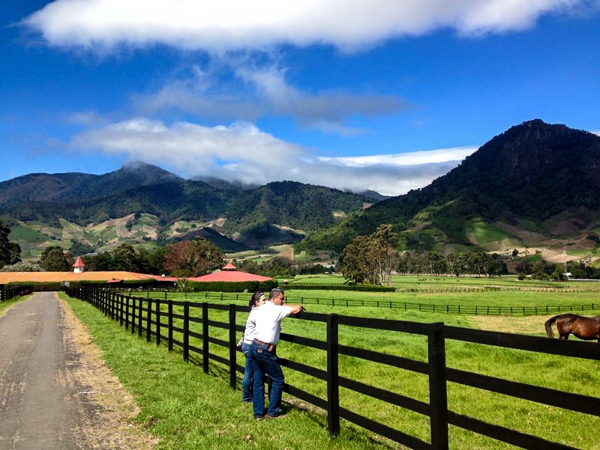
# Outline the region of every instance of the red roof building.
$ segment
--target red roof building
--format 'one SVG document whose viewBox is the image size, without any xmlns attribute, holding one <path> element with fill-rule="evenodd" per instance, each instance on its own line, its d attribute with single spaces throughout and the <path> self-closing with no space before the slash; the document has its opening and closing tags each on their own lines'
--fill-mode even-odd
<svg viewBox="0 0 600 450">
<path fill-rule="evenodd" d="M 85 265 L 81 257 L 82 256 L 78 256 L 73 266 L 74 270 L 74 273 L 81 273 L 84 271 L 85 267 Z"/>
<path fill-rule="evenodd" d="M 263 282 L 272 280 L 272 278 L 248 273 L 242 271 L 238 271 L 234 264 L 228 263 L 221 271 L 198 277 L 188 279 L 191 281 L 198 282 L 239 282 L 256 281 Z"/>
<path fill-rule="evenodd" d="M 235 266 L 230 262 L 229 262 L 221 269 L 224 270 L 237 270 L 236 266 Z"/>
</svg>

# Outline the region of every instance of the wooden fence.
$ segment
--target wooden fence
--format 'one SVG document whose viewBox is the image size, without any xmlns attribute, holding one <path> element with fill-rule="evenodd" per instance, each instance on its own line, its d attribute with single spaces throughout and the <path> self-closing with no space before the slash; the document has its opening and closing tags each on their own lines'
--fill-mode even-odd
<svg viewBox="0 0 600 450">
<path fill-rule="evenodd" d="M 387 300 L 343 299 L 338 299 L 330 297 L 314 297 L 296 296 L 292 293 L 287 296 L 290 302 L 306 305 L 314 304 L 335 307 L 370 307 L 440 313 L 474 315 L 540 315 L 559 314 L 567 312 L 578 312 L 595 311 L 600 309 L 600 303 L 580 304 L 581 305 L 567 304 L 559 305 L 515 306 L 439 304 L 406 302 Z M 209 301 L 242 301 L 250 299 L 251 294 L 241 293 L 196 292 L 192 293 L 179 292 L 178 294 L 190 299 L 198 301 L 204 300 Z M 160 295 L 164 296 L 164 300 L 168 300 L 168 296 L 175 292 L 165 290 L 164 292 L 138 291 L 129 290 L 130 295 L 150 297 Z"/>
<path fill-rule="evenodd" d="M 295 319 L 325 323 L 327 330 L 327 341 L 322 341 L 281 332 L 281 340 L 327 352 L 327 371 L 279 357 L 282 366 L 327 382 L 327 399 L 323 399 L 289 384 L 284 384 L 284 392 L 325 410 L 327 414 L 329 431 L 333 435 L 339 435 L 341 418 L 408 447 L 416 449 L 448 449 L 448 426 L 452 425 L 520 447 L 547 450 L 573 448 L 568 446 L 451 411 L 447 403 L 447 381 L 594 416 L 600 417 L 600 398 L 545 388 L 447 367 L 445 353 L 445 341 L 449 339 L 505 348 L 600 361 L 600 345 L 446 326 L 442 323 L 422 323 L 302 312 Z M 96 288 L 67 289 L 68 295 L 88 302 L 127 329 L 159 345 L 165 341 L 170 351 L 176 346 L 181 347 L 184 360 L 190 361 L 190 353 L 202 354 L 202 366 L 205 373 L 209 372 L 209 361 L 215 361 L 228 367 L 230 386 L 236 390 L 237 372 L 243 373 L 244 368 L 236 362 L 236 334 L 245 328 L 236 324 L 236 313 L 247 309 L 234 304 L 226 305 L 134 297 Z M 429 403 L 340 376 L 338 361 L 339 355 L 345 355 L 426 375 L 429 380 Z M 422 414 L 430 418 L 430 443 L 351 411 L 340 406 L 340 387 Z M 426 336 L 428 340 L 428 362 L 338 344 L 338 325 L 408 333 Z M 228 341 L 210 337 L 209 326 L 228 330 Z M 228 311 L 228 322 L 221 322 L 209 319 L 209 310 Z M 229 349 L 228 359 L 210 352 L 209 343 Z M 202 324 L 202 334 L 190 330 L 191 322 Z M 202 340 L 202 348 L 190 345 L 190 337 Z M 183 314 L 174 314 L 174 306 L 183 308 Z M 174 326 L 174 319 L 182 320 L 183 328 Z M 174 332 L 182 334 L 182 341 L 174 340 Z M 202 310 L 201 318 L 192 314 L 193 310 Z M 167 312 L 162 311 L 161 305 L 166 306 Z"/>
<path fill-rule="evenodd" d="M 0 289 L 0 302 L 10 300 L 18 296 L 19 292 L 19 290 L 15 289 Z"/>
</svg>

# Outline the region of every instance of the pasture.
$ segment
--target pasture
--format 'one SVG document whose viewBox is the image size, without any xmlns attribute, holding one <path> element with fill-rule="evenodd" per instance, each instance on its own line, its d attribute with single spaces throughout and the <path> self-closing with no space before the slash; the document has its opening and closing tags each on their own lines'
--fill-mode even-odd
<svg viewBox="0 0 600 450">
<path fill-rule="evenodd" d="M 596 397 L 600 397 L 600 373 L 597 369 L 598 362 L 447 340 L 446 345 L 447 366 L 514 381 Z M 600 418 L 539 404 L 453 383 L 448 383 L 448 405 L 450 410 L 578 448 L 599 448 L 593 437 L 600 423 Z M 510 317 L 504 316 L 494 317 L 396 310 L 387 308 L 329 306 L 312 304 L 307 306 L 311 312 L 426 322 L 443 322 L 449 325 L 539 335 L 544 335 L 543 323 L 549 316 Z M 426 376 L 341 355 L 340 360 L 340 375 L 422 401 L 428 402 L 428 381 Z M 425 361 L 428 353 L 425 338 L 410 334 L 340 326 L 340 344 Z M 341 406 L 424 440 L 429 437 L 429 418 L 341 388 L 340 393 Z M 429 301 L 471 303 L 532 304 L 588 302 L 598 301 L 598 294 L 593 292 L 551 292 L 491 291 L 472 295 L 440 293 L 409 293 Z M 326 366 L 326 352 L 286 342 L 277 349 L 281 357 L 325 370 Z M 506 444 L 450 426 L 450 448 L 509 448 Z M 356 298 L 366 296 L 397 300 L 409 294 L 404 292 L 382 293 L 290 290 L 288 296 L 290 304 L 305 294 L 312 297 L 319 295 Z M 284 322 L 284 332 L 323 341 L 325 337 L 325 324 L 289 319 Z M 286 369 L 287 382 L 321 398 L 326 397 L 326 383 L 302 373 Z M 172 300 L 204 301 L 204 293 L 191 294 L 170 294 Z M 211 373 L 219 376 L 227 384 L 227 367 L 211 360 Z M 210 326 L 210 337 L 226 341 L 228 331 Z M 229 350 L 210 343 L 210 353 L 226 359 Z M 227 323 L 227 312 L 210 310 L 210 319 Z M 202 325 L 191 322 L 190 331 L 202 333 Z M 237 324 L 244 325 L 245 315 L 237 314 Z M 189 345 L 201 347 L 201 341 L 192 338 Z M 247 298 L 240 294 L 237 304 L 243 305 Z M 342 433 L 353 427 L 343 422 Z M 195 308 L 191 308 L 191 316 L 202 314 Z M 238 364 L 244 362 L 240 354 Z M 225 303 L 232 302 L 231 298 L 226 298 Z"/>
</svg>

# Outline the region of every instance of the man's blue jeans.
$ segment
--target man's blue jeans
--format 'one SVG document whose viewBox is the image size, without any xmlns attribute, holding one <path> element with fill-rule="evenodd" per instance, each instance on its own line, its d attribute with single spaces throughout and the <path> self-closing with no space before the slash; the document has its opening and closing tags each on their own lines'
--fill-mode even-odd
<svg viewBox="0 0 600 450">
<path fill-rule="evenodd" d="M 254 367 L 254 363 L 252 358 L 250 354 L 250 344 L 244 343 L 242 345 L 242 351 L 245 356 L 245 370 L 243 379 L 242 384 L 242 402 L 253 402 L 253 389 Z"/>
<path fill-rule="evenodd" d="M 253 360 L 254 366 L 254 379 L 253 402 L 254 417 L 258 417 L 264 415 L 264 387 L 263 378 L 266 373 L 272 381 L 268 413 L 269 416 L 278 416 L 281 404 L 283 383 L 284 383 L 284 375 L 278 362 L 275 350 L 271 353 L 268 351 L 267 347 L 253 342 L 250 347 L 250 354 Z"/>
</svg>

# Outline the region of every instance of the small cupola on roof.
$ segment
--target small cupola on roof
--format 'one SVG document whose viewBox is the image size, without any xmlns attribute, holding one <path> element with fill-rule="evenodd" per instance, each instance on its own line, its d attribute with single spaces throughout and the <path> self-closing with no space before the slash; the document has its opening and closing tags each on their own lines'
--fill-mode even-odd
<svg viewBox="0 0 600 450">
<path fill-rule="evenodd" d="M 237 267 L 235 266 L 230 262 L 229 261 L 222 269 L 222 270 L 226 270 L 233 271 L 237 270 Z"/>
<path fill-rule="evenodd" d="M 74 270 L 74 273 L 83 273 L 85 269 L 85 265 L 81 257 L 79 256 L 76 260 L 73 266 Z"/>
</svg>

